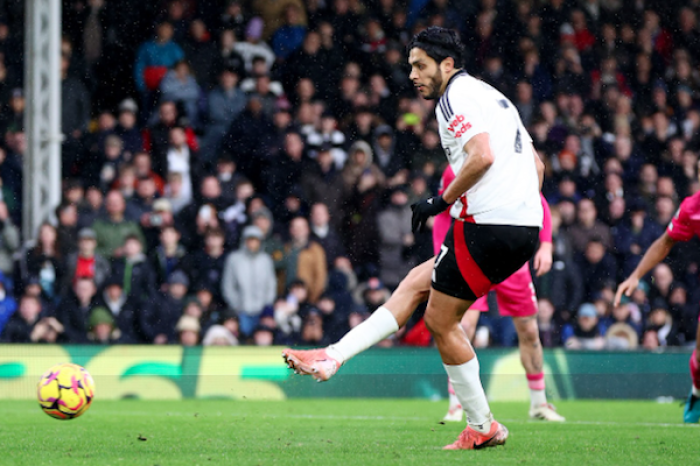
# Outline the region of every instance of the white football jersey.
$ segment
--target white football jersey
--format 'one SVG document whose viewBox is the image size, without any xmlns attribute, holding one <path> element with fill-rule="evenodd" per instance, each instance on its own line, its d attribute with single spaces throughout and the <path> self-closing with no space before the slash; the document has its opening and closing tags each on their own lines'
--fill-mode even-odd
<svg viewBox="0 0 700 466">
<path fill-rule="evenodd" d="M 435 110 L 437 118 L 442 147 L 456 176 L 469 155 L 464 150 L 465 144 L 474 136 L 481 133 L 489 133 L 494 162 L 481 179 L 454 203 L 450 212 L 451 216 L 458 219 L 468 219 L 474 223 L 542 227 L 543 213 L 539 192 L 539 180 L 531 146 L 532 139 L 523 125 L 516 108 L 503 94 L 488 84 L 471 76 L 462 70 L 451 78 Z"/>
</svg>

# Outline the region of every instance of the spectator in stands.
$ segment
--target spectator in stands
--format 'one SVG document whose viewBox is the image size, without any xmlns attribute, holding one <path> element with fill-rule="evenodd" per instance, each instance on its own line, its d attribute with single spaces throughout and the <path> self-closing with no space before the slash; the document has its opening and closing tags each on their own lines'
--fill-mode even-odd
<svg viewBox="0 0 700 466">
<path fill-rule="evenodd" d="M 159 197 L 164 194 L 165 184 L 163 178 L 152 170 L 152 162 L 150 154 L 142 150 L 138 150 L 134 154 L 132 159 L 135 175 L 137 179 L 148 178 L 152 179 Z"/>
<path fill-rule="evenodd" d="M 290 239 L 285 245 L 285 263 L 284 270 L 285 282 L 288 286 L 296 280 L 302 280 L 308 287 L 308 300 L 312 305 L 317 302 L 326 286 L 327 280 L 327 269 L 325 253 L 321 245 L 310 239 L 310 228 L 307 220 L 302 217 L 296 217 L 290 222 L 289 231 Z"/>
<path fill-rule="evenodd" d="M 92 310 L 89 319 L 89 324 L 88 339 L 91 343 L 96 344 L 104 345 L 120 343 L 129 343 L 122 336 L 119 330 L 115 325 L 115 321 L 113 316 L 104 306 L 98 306 Z"/>
<path fill-rule="evenodd" d="M 258 227 L 252 225 L 245 228 L 242 235 L 240 248 L 227 256 L 221 281 L 221 291 L 227 305 L 238 313 L 240 329 L 242 333 L 249 335 L 258 324 L 259 317 L 265 307 L 272 305 L 276 295 L 277 283 L 272 258 L 261 249 L 263 234 Z"/>
<path fill-rule="evenodd" d="M 572 245 L 575 251 L 580 253 L 585 251 L 592 238 L 597 237 L 607 251 L 612 247 L 612 239 L 609 228 L 604 223 L 597 219 L 597 210 L 594 203 L 591 199 L 582 199 L 578 205 L 577 223 L 568 229 L 568 234 L 571 239 Z"/>
<path fill-rule="evenodd" d="M 226 28 L 221 33 L 219 39 L 218 57 L 215 63 L 215 70 L 218 72 L 225 68 L 233 69 L 241 78 L 245 76 L 245 63 L 242 56 L 236 51 L 236 41 L 237 37 L 243 37 L 242 33 L 237 34 L 234 30 Z"/>
<path fill-rule="evenodd" d="M 408 204 L 407 190 L 405 186 L 398 186 L 389 192 L 389 203 L 387 207 L 378 213 L 377 222 L 381 242 L 379 247 L 381 268 L 380 278 L 390 289 L 394 289 L 415 265 L 415 261 L 411 250 L 415 243 L 415 239 L 411 230 L 411 221 L 412 211 Z"/>
<path fill-rule="evenodd" d="M 584 300 L 591 301 L 595 293 L 603 288 L 608 283 L 617 281 L 617 266 L 615 260 L 610 253 L 607 252 L 603 243 L 600 238 L 594 237 L 587 244 L 584 252 L 578 256 L 578 265 L 581 272 L 581 276 L 585 284 L 584 289 Z"/>
<path fill-rule="evenodd" d="M 272 205 L 281 207 L 284 199 L 289 192 L 291 192 L 293 187 L 299 186 L 303 174 L 310 168 L 311 164 L 305 154 L 305 146 L 301 135 L 295 132 L 290 132 L 286 134 L 284 142 L 284 150 L 272 163 L 271 169 L 267 174 L 265 182 L 267 191 L 272 199 Z M 281 210 L 275 213 L 276 218 Z"/>
<path fill-rule="evenodd" d="M 78 234 L 78 251 L 67 255 L 65 262 L 65 274 L 64 272 L 61 288 L 61 294 L 64 295 L 71 289 L 78 279 L 83 278 L 89 278 L 93 280 L 97 287 L 101 287 L 104 282 L 111 273 L 111 267 L 109 261 L 103 256 L 96 253 L 97 241 L 97 237 L 95 231 L 89 228 L 82 228 Z"/>
<path fill-rule="evenodd" d="M 57 308 L 56 313 L 56 317 L 64 327 L 64 334 L 68 343 L 84 343 L 87 341 L 88 321 L 91 311 L 97 305 L 97 289 L 93 279 L 85 277 L 80 277 L 73 286 L 72 292 L 64 296 Z"/>
<path fill-rule="evenodd" d="M 187 294 L 190 282 L 185 273 L 181 270 L 177 270 L 171 274 L 168 280 L 168 288 L 159 301 L 151 305 L 142 308 L 138 315 L 138 323 L 141 337 L 147 342 L 157 344 L 176 343 L 176 332 L 175 328 L 179 319 L 182 315 L 184 305 L 184 301 Z"/>
<path fill-rule="evenodd" d="M 55 210 L 56 219 L 58 223 L 56 227 L 57 233 L 57 241 L 61 246 L 63 255 L 67 255 L 76 251 L 77 247 L 78 231 L 78 204 L 64 201 Z"/>
<path fill-rule="evenodd" d="M 162 290 L 164 285 L 166 284 L 171 273 L 182 268 L 187 251 L 180 243 L 180 232 L 176 229 L 174 225 L 166 225 L 160 229 L 159 244 L 151 251 L 151 263 L 156 275 L 156 282 L 158 289 Z"/>
<path fill-rule="evenodd" d="M 38 236 L 35 246 L 26 252 L 25 267 L 22 274 L 23 281 L 30 276 L 35 276 L 39 277 L 43 295 L 51 302 L 55 302 L 60 292 L 60 286 L 63 276 L 62 248 L 58 241 L 57 233 L 55 227 L 48 223 L 43 223 L 39 228 Z"/>
<path fill-rule="evenodd" d="M 8 210 L 7 205 L 4 201 L 0 200 L 0 271 L 7 276 L 12 276 L 13 270 L 13 264 L 12 255 L 19 249 L 20 243 L 20 236 L 19 231 L 13 223 Z"/>
<path fill-rule="evenodd" d="M 121 257 L 123 254 L 123 246 L 126 238 L 130 235 L 136 235 L 143 245 L 146 243 L 140 228 L 136 222 L 125 219 L 124 215 L 126 204 L 123 196 L 119 191 L 113 190 L 106 195 L 105 204 L 106 216 L 95 221 L 92 227 L 96 234 L 97 240 L 97 253 L 106 257 Z"/>
<path fill-rule="evenodd" d="M 240 54 L 244 61 L 246 72 L 252 72 L 252 61 L 254 57 L 259 56 L 264 57 L 270 69 L 276 58 L 274 53 L 270 47 L 262 39 L 264 25 L 264 21 L 259 17 L 253 17 L 249 22 L 245 31 L 245 41 L 241 42 L 237 42 L 234 46 L 234 50 Z"/>
<path fill-rule="evenodd" d="M 318 202 L 312 205 L 310 216 L 311 240 L 316 242 L 322 246 L 325 252 L 328 270 L 330 270 L 337 257 L 345 255 L 345 251 L 339 234 L 331 222 L 331 218 L 328 206 L 322 202 Z"/>
<path fill-rule="evenodd" d="M 17 309 L 17 303 L 11 294 L 12 290 L 8 286 L 8 280 L 0 271 L 0 335 L 2 335 L 3 329 L 14 314 Z"/>
<path fill-rule="evenodd" d="M 537 326 L 538 325 L 540 339 L 543 347 L 548 348 L 557 347 L 561 345 L 561 322 L 557 322 L 555 315 L 555 307 L 549 299 L 541 298 L 538 301 Z"/>
<path fill-rule="evenodd" d="M 226 260 L 225 239 L 225 235 L 222 229 L 218 227 L 209 227 L 204 234 L 204 246 L 200 250 L 192 252 L 183 261 L 183 270 L 187 271 L 191 283 L 206 284 L 210 289 L 215 290 L 215 299 L 218 303 L 222 301 L 221 288 L 221 282 Z"/>
<path fill-rule="evenodd" d="M 199 108 L 199 104 L 202 93 L 201 88 L 192 74 L 189 63 L 184 60 L 179 60 L 165 75 L 160 84 L 160 89 L 161 99 L 165 101 L 171 101 L 183 107 L 184 113 L 188 120 L 188 125 L 194 128 L 199 128 L 200 123 Z"/>
<path fill-rule="evenodd" d="M 165 20 L 156 25 L 156 36 L 153 40 L 143 43 L 138 49 L 134 66 L 134 78 L 137 90 L 141 93 L 144 111 L 148 113 L 151 107 L 148 100 L 153 92 L 157 90 L 168 69 L 184 58 L 184 53 L 180 46 L 172 40 L 174 32 L 173 25 Z"/>
<path fill-rule="evenodd" d="M 584 303 L 579 308 L 577 313 L 575 326 L 565 325 L 562 337 L 565 347 L 569 349 L 577 349 L 598 350 L 603 349 L 605 342 L 599 331 L 597 313 L 594 305 L 590 303 Z"/>
<path fill-rule="evenodd" d="M 276 29 L 272 37 L 272 49 L 278 59 L 284 60 L 292 53 L 302 45 L 306 32 L 306 28 L 303 21 L 302 11 L 299 5 L 292 3 L 287 5 L 284 11 L 284 24 Z"/>
<path fill-rule="evenodd" d="M 63 332 L 63 326 L 54 317 L 42 317 L 42 311 L 41 304 L 38 298 L 25 295 L 20 300 L 18 311 L 9 321 L 0 335 L 0 339 L 5 342 L 12 343 L 37 343 L 42 342 L 55 343 L 58 337 Z"/>
<path fill-rule="evenodd" d="M 213 80 L 214 68 L 216 64 L 217 52 L 217 47 L 212 41 L 212 36 L 205 23 L 202 19 L 196 18 L 190 24 L 188 37 L 183 44 L 183 48 L 185 56 L 192 69 L 192 72 L 200 88 L 204 89 L 208 89 Z"/>
<path fill-rule="evenodd" d="M 123 256 L 112 261 L 112 275 L 120 280 L 123 287 L 124 295 L 141 302 L 153 302 L 156 289 L 156 276 L 154 271 L 143 252 L 143 247 L 140 238 L 136 235 L 131 234 L 126 237 L 122 248 L 123 252 Z"/>
<path fill-rule="evenodd" d="M 68 75 L 68 59 L 62 57 L 61 62 L 61 130 L 65 137 L 62 146 L 63 173 L 73 173 L 77 169 L 76 164 L 82 147 L 81 139 L 87 130 L 90 118 L 90 95 L 84 84 L 80 80 Z"/>
<path fill-rule="evenodd" d="M 135 101 L 131 98 L 127 98 L 119 104 L 118 111 L 118 123 L 114 129 L 114 133 L 122 139 L 123 143 L 125 155 L 134 157 L 143 147 L 143 142 L 141 134 L 136 125 L 138 113 L 138 107 Z"/>
<path fill-rule="evenodd" d="M 662 232 L 657 224 L 649 219 L 644 204 L 638 202 L 632 204 L 629 208 L 629 221 L 619 226 L 618 226 L 615 236 L 615 249 L 621 256 L 621 270 L 622 276 L 629 276 L 641 259 L 642 255 Z"/>
<path fill-rule="evenodd" d="M 207 99 L 208 107 L 208 122 L 202 142 L 202 161 L 212 164 L 219 154 L 221 141 L 225 135 L 232 123 L 244 110 L 247 102 L 245 94 L 237 87 L 239 80 L 239 73 L 234 67 L 224 67 L 219 73 L 219 86 L 210 92 Z"/>
<path fill-rule="evenodd" d="M 682 339 L 682 335 L 679 331 L 678 324 L 674 320 L 670 313 L 665 300 L 661 299 L 657 299 L 652 302 L 651 311 L 647 319 L 647 324 L 645 334 L 645 340 L 649 338 L 646 334 L 652 331 L 655 335 L 655 340 L 658 347 L 675 346 L 679 346 L 685 343 Z"/>
<path fill-rule="evenodd" d="M 227 328 L 222 325 L 213 325 L 206 332 L 202 341 L 202 346 L 238 346 L 238 340 Z"/>
<path fill-rule="evenodd" d="M 178 321 L 175 328 L 178 334 L 178 343 L 184 346 L 194 346 L 198 344 L 201 330 L 200 322 L 195 318 L 184 314 Z"/>
</svg>

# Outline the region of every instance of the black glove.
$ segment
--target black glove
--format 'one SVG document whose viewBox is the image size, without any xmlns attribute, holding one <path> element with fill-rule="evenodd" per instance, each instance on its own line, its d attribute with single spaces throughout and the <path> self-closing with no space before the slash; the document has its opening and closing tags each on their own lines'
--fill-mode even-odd
<svg viewBox="0 0 700 466">
<path fill-rule="evenodd" d="M 435 197 L 423 200 L 411 205 L 411 208 L 413 212 L 412 217 L 412 229 L 413 233 L 422 232 L 424 231 L 426 222 L 431 217 L 439 214 L 445 211 L 450 205 L 440 195 Z"/>
</svg>

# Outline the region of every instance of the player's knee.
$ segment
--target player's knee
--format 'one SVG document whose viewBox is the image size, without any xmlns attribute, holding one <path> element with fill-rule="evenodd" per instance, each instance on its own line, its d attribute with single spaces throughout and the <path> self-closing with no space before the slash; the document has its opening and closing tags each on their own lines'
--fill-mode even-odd
<svg viewBox="0 0 700 466">
<path fill-rule="evenodd" d="M 535 320 L 531 319 L 521 323 L 518 327 L 518 336 L 521 342 L 528 344 L 532 344 L 539 343 L 539 334 L 537 325 Z"/>
<path fill-rule="evenodd" d="M 437 312 L 429 306 L 424 315 L 424 322 L 426 327 L 433 336 L 439 335 L 442 331 L 442 328 L 440 320 L 437 315 Z"/>
</svg>

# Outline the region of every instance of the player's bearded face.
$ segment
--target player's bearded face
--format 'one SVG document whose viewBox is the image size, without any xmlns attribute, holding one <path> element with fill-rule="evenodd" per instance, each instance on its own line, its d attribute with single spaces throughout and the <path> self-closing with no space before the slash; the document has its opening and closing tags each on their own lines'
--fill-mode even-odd
<svg viewBox="0 0 700 466">
<path fill-rule="evenodd" d="M 410 78 L 418 91 L 424 99 L 431 100 L 439 98 L 443 82 L 442 72 L 439 65 L 420 48 L 414 47 L 409 54 L 409 63 L 411 66 Z"/>
<path fill-rule="evenodd" d="M 437 99 L 440 97 L 439 93 L 443 83 L 442 73 L 439 67 L 436 67 L 435 73 L 429 78 L 430 82 L 426 87 L 426 93 L 422 94 L 424 99 L 428 100 L 432 100 Z"/>
</svg>

